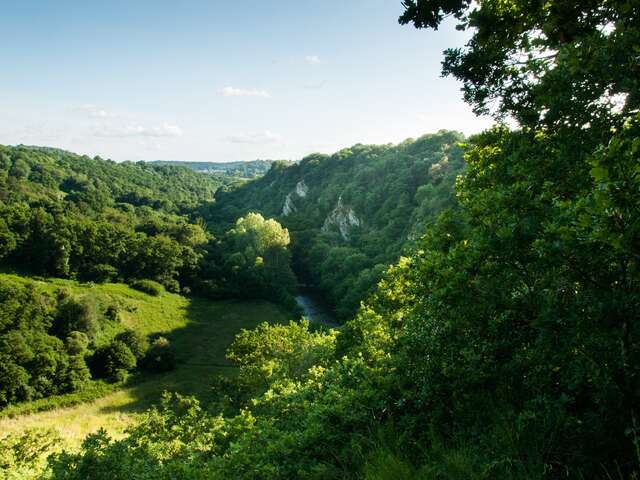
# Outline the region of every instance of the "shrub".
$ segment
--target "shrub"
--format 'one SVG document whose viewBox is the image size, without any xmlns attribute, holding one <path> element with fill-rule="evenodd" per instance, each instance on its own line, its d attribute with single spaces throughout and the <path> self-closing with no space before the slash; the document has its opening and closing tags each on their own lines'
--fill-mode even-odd
<svg viewBox="0 0 640 480">
<path fill-rule="evenodd" d="M 92 338 L 96 333 L 99 326 L 99 317 L 97 308 L 94 300 L 90 298 L 85 298 L 78 300 L 72 298 L 68 298 L 59 303 L 54 325 L 54 330 L 58 336 L 64 338 L 73 331 L 83 332 Z"/>
<path fill-rule="evenodd" d="M 175 279 L 171 278 L 166 278 L 161 280 L 161 284 L 170 292 L 175 293 L 179 293 L 180 291 L 180 286 L 179 282 Z"/>
<path fill-rule="evenodd" d="M 136 366 L 136 358 L 127 345 L 121 341 L 115 339 L 109 344 L 97 349 L 92 358 L 91 365 L 94 375 L 114 381 L 118 381 L 123 379 L 125 373 Z"/>
<path fill-rule="evenodd" d="M 159 337 L 151 343 L 151 346 L 148 350 L 143 362 L 143 367 L 149 371 L 158 372 L 162 372 L 169 371 L 175 368 L 176 360 L 175 350 L 166 337 Z"/>
<path fill-rule="evenodd" d="M 65 366 L 58 377 L 58 385 L 61 392 L 74 392 L 82 389 L 87 385 L 91 378 L 91 375 L 83 356 L 81 355 L 72 355 L 68 357 Z"/>
<path fill-rule="evenodd" d="M 126 329 L 126 330 L 116 335 L 115 340 L 120 341 L 129 347 L 129 348 L 136 358 L 139 361 L 145 354 L 149 347 L 149 343 L 145 337 L 139 333 L 135 331 L 130 329 Z"/>
<path fill-rule="evenodd" d="M 67 351 L 70 355 L 78 355 L 82 354 L 86 351 L 89 344 L 89 338 L 85 333 L 77 331 L 71 331 L 66 338 L 65 343 Z"/>
<path fill-rule="evenodd" d="M 109 305 L 105 311 L 105 317 L 110 320 L 115 322 L 119 322 L 120 319 L 119 314 L 119 310 L 118 306 L 114 305 Z"/>
<path fill-rule="evenodd" d="M 90 269 L 89 276 L 90 279 L 98 283 L 103 283 L 113 281 L 117 279 L 119 272 L 116 268 L 108 264 L 97 264 Z"/>
<path fill-rule="evenodd" d="M 162 293 L 163 287 L 158 283 L 151 280 L 144 279 L 140 280 L 136 280 L 130 283 L 130 287 L 153 296 L 158 296 Z"/>
<path fill-rule="evenodd" d="M 54 430 L 36 429 L 30 428 L 19 434 L 8 435 L 0 437 L 0 478 L 13 478 L 17 479 L 26 478 L 36 478 L 34 474 L 44 456 L 60 444 L 60 437 Z"/>
<path fill-rule="evenodd" d="M 56 290 L 56 299 L 60 302 L 67 299 L 71 297 L 71 291 L 67 288 L 62 287 Z"/>
</svg>

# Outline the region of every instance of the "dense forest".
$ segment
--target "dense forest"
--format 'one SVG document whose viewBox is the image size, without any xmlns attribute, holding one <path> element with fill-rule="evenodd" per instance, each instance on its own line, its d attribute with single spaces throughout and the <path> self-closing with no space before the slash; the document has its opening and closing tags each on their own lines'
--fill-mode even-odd
<svg viewBox="0 0 640 480">
<path fill-rule="evenodd" d="M 211 198 L 219 184 L 214 178 L 202 176 L 180 167 L 154 167 L 139 163 L 118 164 L 96 158 L 92 159 L 56 150 L 25 147 L 0 147 L 0 233 L 0 260 L 38 274 L 62 277 L 77 277 L 84 280 L 106 281 L 118 278 L 148 278 L 159 281 L 172 290 L 180 290 L 179 280 L 185 281 L 196 269 L 203 245 L 209 240 L 203 227 L 189 219 L 189 212 L 203 201 Z"/>
<path fill-rule="evenodd" d="M 193 291 L 212 298 L 267 298 L 292 306 L 295 281 L 290 265 L 289 234 L 277 222 L 252 214 L 240 219 L 217 239 L 209 233 L 203 220 L 195 215 L 196 207 L 213 200 L 215 189 L 234 178 L 202 175 L 184 167 L 115 162 L 81 156 L 50 148 L 0 146 L 0 262 L 6 268 L 32 276 L 74 279 L 83 282 L 124 282 L 150 295 L 158 295 L 165 290 L 189 294 Z M 149 359 L 145 359 L 148 340 L 123 331 L 121 337 L 109 335 L 118 325 L 118 306 L 100 304 L 88 297 L 74 298 L 62 289 L 53 294 L 40 291 L 34 284 L 16 284 L 3 278 L 0 287 L 0 406 L 83 390 L 90 386 L 90 380 L 121 381 L 135 366 L 156 370 L 170 367 L 172 351 L 162 345 L 151 345 Z"/>
<path fill-rule="evenodd" d="M 110 207 L 93 206 L 58 176 L 41 181 L 37 162 L 29 162 L 20 155 L 56 159 L 57 152 L 3 148 L 2 247 L 8 263 L 51 269 L 49 275 L 87 275 L 95 267 L 66 235 L 60 240 L 57 232 L 78 232 L 61 220 L 68 215 L 81 215 L 84 222 L 126 210 L 134 237 L 143 243 L 157 237 L 195 255 L 197 268 L 188 262 L 144 274 L 172 288 L 173 280 L 211 296 L 243 295 L 225 290 L 251 285 L 250 292 L 286 302 L 295 281 L 290 260 L 301 279 L 317 284 L 349 319 L 340 329 L 322 329 L 305 321 L 264 325 L 239 333 L 226 355 L 237 367 L 237 376 L 211 379 L 219 401 L 205 407 L 195 398 L 172 394 L 140 417 L 123 438 L 111 438 L 104 429 L 88 436 L 79 451 L 54 451 L 41 476 L 58 479 L 349 479 L 636 479 L 640 474 L 640 149 L 640 3 L 626 0 L 574 2 L 405 0 L 400 23 L 437 30 L 446 18 L 470 34 L 467 44 L 445 51 L 443 73 L 462 81 L 464 99 L 480 114 L 494 115 L 496 126 L 467 140 L 447 131 L 395 146 L 356 146 L 331 156 L 311 156 L 291 167 L 275 162 L 264 177 L 239 187 L 221 188 L 210 203 L 211 190 L 197 188 L 185 199 L 168 188 L 166 210 L 121 201 L 126 192 L 114 190 L 103 201 Z M 66 325 L 55 322 L 67 299 L 30 300 L 37 294 L 27 288 L 2 293 L 4 302 L 44 303 L 51 312 L 45 320 L 29 326 L 29 316 L 10 315 L 2 323 L 20 331 L 35 329 L 53 347 L 69 340 L 45 338 Z M 0 466 L 18 471 L 51 439 L 45 432 L 5 440 Z M 128 254 L 110 264 L 124 280 L 152 262 L 128 270 Z M 55 255 L 30 264 L 42 232 Z M 349 289 L 367 293 L 373 279 L 382 278 L 354 314 Z M 123 171 L 146 172 L 163 183 L 163 167 L 123 165 Z M 143 229 L 152 212 L 163 226 L 162 234 Z M 184 240 L 171 229 L 183 224 L 201 240 Z M 46 384 L 28 380 L 25 388 L 46 393 Z M 106 190 L 88 178 L 84 193 Z M 210 186 L 208 176 L 199 176 L 197 185 Z M 175 173 L 185 179 L 196 173 L 180 170 Z M 283 291 L 273 288 L 274 279 L 282 280 Z M 69 379 L 68 368 L 54 378 Z M 86 378 L 79 368 L 70 378 Z M 128 357 L 119 344 L 117 358 Z M 74 354 L 65 346 L 69 366 Z M 66 207 L 55 217 L 55 205 Z"/>
<path fill-rule="evenodd" d="M 389 264 L 396 262 L 402 251 L 412 245 L 445 208 L 455 208 L 454 182 L 463 169 L 462 149 L 463 135 L 453 132 L 442 131 L 396 145 L 355 145 L 331 155 L 313 154 L 293 164 L 275 163 L 265 176 L 253 181 L 218 189 L 215 201 L 200 209 L 201 214 L 213 227 L 224 231 L 236 218 L 249 212 L 259 212 L 266 216 L 275 218 L 290 231 L 292 243 L 293 265 L 300 282 L 315 287 L 336 310 L 339 318 L 348 319 L 355 313 L 361 301 L 371 293 Z"/>
<path fill-rule="evenodd" d="M 201 205 L 212 201 L 217 187 L 234 181 L 233 177 L 200 175 L 184 167 L 150 165 L 143 162 L 118 164 L 98 158 L 92 159 L 53 149 L 34 147 L 0 147 L 0 261 L 37 274 L 90 281 L 135 280 L 148 279 L 161 283 L 172 292 L 195 288 L 215 296 L 221 288 L 227 293 L 250 298 L 268 294 L 264 289 L 257 291 L 248 286 L 242 290 L 229 291 L 229 287 L 211 287 L 221 284 L 226 276 L 237 276 L 239 269 L 261 276 L 275 263 L 290 277 L 289 256 L 279 257 L 279 249 L 287 249 L 289 237 L 276 221 L 249 222 L 243 232 L 230 227 L 217 238 L 210 234 L 203 219 L 196 214 Z M 236 251 L 250 258 L 252 265 L 235 265 L 226 261 Z M 247 245 L 233 239 L 243 236 L 261 243 L 252 257 Z M 292 286 L 286 286 L 281 297 L 290 296 Z M 286 281 L 279 285 L 271 281 L 274 290 L 281 291 Z M 215 272 L 216 278 L 208 277 L 205 272 Z M 235 219 L 239 225 L 244 219 Z"/>
</svg>

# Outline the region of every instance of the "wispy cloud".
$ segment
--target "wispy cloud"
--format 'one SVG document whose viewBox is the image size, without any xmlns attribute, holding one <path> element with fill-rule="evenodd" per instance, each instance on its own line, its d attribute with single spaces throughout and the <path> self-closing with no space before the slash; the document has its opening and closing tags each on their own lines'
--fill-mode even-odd
<svg viewBox="0 0 640 480">
<path fill-rule="evenodd" d="M 73 108 L 74 111 L 82 113 L 91 117 L 100 119 L 113 118 L 117 116 L 113 113 L 107 111 L 93 104 L 83 104 Z"/>
<path fill-rule="evenodd" d="M 137 124 L 130 124 L 123 126 L 111 126 L 103 125 L 94 132 L 95 136 L 102 137 L 180 137 L 183 135 L 183 131 L 179 126 L 166 123 L 160 124 L 162 125 L 148 127 Z"/>
<path fill-rule="evenodd" d="M 316 65 L 322 63 L 320 58 L 316 55 L 308 55 L 304 57 L 305 62 L 310 65 Z"/>
<path fill-rule="evenodd" d="M 236 135 L 226 137 L 226 140 L 232 143 L 245 144 L 265 144 L 278 142 L 282 140 L 281 135 L 272 132 L 268 130 L 263 132 L 247 133 Z"/>
<path fill-rule="evenodd" d="M 229 86 L 221 89 L 220 91 L 224 97 L 259 97 L 268 98 L 271 96 L 268 92 L 264 90 L 252 89 L 248 89 L 238 88 Z"/>
</svg>

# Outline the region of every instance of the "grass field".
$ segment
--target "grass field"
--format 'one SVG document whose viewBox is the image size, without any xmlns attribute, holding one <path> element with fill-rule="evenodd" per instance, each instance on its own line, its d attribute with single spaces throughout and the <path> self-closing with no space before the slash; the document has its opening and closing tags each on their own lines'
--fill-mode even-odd
<svg viewBox="0 0 640 480">
<path fill-rule="evenodd" d="M 256 301 L 224 301 L 214 302 L 199 298 L 188 298 L 166 292 L 155 298 L 121 284 L 83 285 L 75 282 L 55 279 L 35 282 L 42 288 L 52 292 L 62 287 L 69 289 L 74 296 L 91 295 L 102 305 L 117 304 L 121 310 L 121 323 L 146 335 L 161 333 L 169 338 L 176 348 L 178 356 L 178 365 L 173 371 L 163 374 L 149 375 L 129 386 L 125 386 L 94 400 L 70 407 L 7 418 L 0 418 L 0 430 L 3 434 L 16 433 L 32 427 L 56 429 L 63 439 L 65 446 L 73 448 L 88 434 L 102 427 L 115 437 L 120 436 L 137 413 L 147 408 L 159 399 L 163 391 L 173 391 L 196 396 L 205 402 L 210 396 L 209 380 L 218 373 L 233 374 L 234 370 L 225 357 L 225 350 L 240 329 L 253 327 L 262 322 L 286 322 L 290 316 L 285 310 L 271 303 Z M 24 282 L 33 280 L 10 274 L 0 274 L 0 282 L 4 278 Z M 115 332 L 106 331 L 103 335 L 108 336 Z"/>
</svg>

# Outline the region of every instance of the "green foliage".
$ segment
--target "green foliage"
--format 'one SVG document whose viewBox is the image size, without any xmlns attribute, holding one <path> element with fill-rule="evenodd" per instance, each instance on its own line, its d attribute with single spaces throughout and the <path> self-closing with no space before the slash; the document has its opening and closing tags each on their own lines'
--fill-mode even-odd
<svg viewBox="0 0 640 480">
<path fill-rule="evenodd" d="M 181 167 L 125 163 L 119 164 L 97 158 L 92 159 L 53 149 L 29 147 L 0 147 L 0 154 L 9 161 L 0 163 L 0 260 L 37 273 L 66 278 L 78 278 L 99 282 L 145 277 L 159 281 L 172 291 L 180 290 L 180 282 L 190 281 L 203 255 L 203 246 L 209 241 L 201 223 L 189 216 L 199 204 L 212 199 L 214 190 L 223 182 L 220 178 L 201 175 Z"/>
<path fill-rule="evenodd" d="M 161 336 L 155 339 L 151 344 L 147 351 L 142 364 L 145 369 L 154 372 L 165 372 L 174 369 L 176 364 L 176 354 L 175 349 L 167 338 Z"/>
<path fill-rule="evenodd" d="M 5 479 L 33 479 L 40 478 L 41 472 L 41 464 L 44 460 L 46 454 L 53 450 L 59 440 L 57 435 L 53 430 L 34 429 L 24 431 L 21 435 L 9 436 L 4 436 L 0 437 L 0 478 Z"/>
<path fill-rule="evenodd" d="M 76 331 L 72 333 L 62 329 L 59 336 L 53 335 L 59 322 L 53 319 L 64 318 L 70 319 L 68 325 L 79 327 L 93 325 L 94 317 L 85 317 L 87 311 L 81 308 L 67 308 L 72 299 L 64 300 L 62 304 L 56 305 L 54 299 L 38 290 L 32 285 L 23 285 L 2 279 L 0 286 L 0 406 L 20 401 L 35 399 L 50 395 L 74 391 L 83 387 L 89 379 L 89 373 L 81 354 L 87 346 L 87 335 Z M 62 339 L 70 334 L 70 341 L 65 344 Z"/>
<path fill-rule="evenodd" d="M 119 341 L 125 344 L 138 361 L 144 356 L 149 347 L 149 344 L 147 340 L 143 335 L 136 331 L 131 329 L 125 329 L 124 331 L 117 334 L 114 338 L 114 340 Z"/>
<path fill-rule="evenodd" d="M 136 357 L 125 343 L 119 339 L 114 339 L 108 344 L 97 349 L 94 353 L 91 359 L 91 367 L 97 377 L 101 378 L 105 378 L 112 381 L 121 381 L 126 378 L 126 373 L 136 366 Z"/>
<path fill-rule="evenodd" d="M 91 477 L 97 480 L 110 478 L 170 478 L 177 479 L 200 478 L 232 478 L 243 479 L 266 478 L 280 479 L 301 478 L 345 478 L 345 474 L 356 469 L 356 459 L 350 450 L 366 439 L 366 426 L 384 405 L 384 391 L 378 383 L 381 372 L 367 368 L 362 362 L 346 362 L 334 369 L 315 368 L 303 382 L 297 383 L 287 381 L 275 384 L 256 400 L 252 408 L 230 418 L 209 415 L 192 399 L 166 398 L 162 409 L 148 411 L 123 440 L 112 440 L 103 432 L 88 437 L 79 453 L 65 452 L 54 456 L 49 460 L 55 478 L 74 479 Z"/>
<path fill-rule="evenodd" d="M 294 303 L 292 295 L 295 291 L 296 280 L 291 268 L 291 256 L 288 248 L 290 241 L 289 232 L 273 219 L 265 219 L 261 214 L 250 213 L 243 217 L 237 219 L 233 228 L 229 229 L 217 242 L 210 246 L 209 254 L 200 272 L 203 279 L 200 284 L 200 290 L 210 296 L 219 297 L 262 298 L 290 305 Z"/>
<path fill-rule="evenodd" d="M 288 326 L 263 323 L 253 330 L 242 330 L 237 336 L 227 352 L 227 358 L 240 367 L 240 376 L 243 381 L 251 385 L 267 386 L 276 381 L 283 379 L 300 380 L 306 377 L 311 367 L 316 366 L 326 366 L 333 357 L 336 334 L 335 330 L 328 333 L 309 331 L 309 321 L 303 320 L 298 323 L 290 322 Z"/>
<path fill-rule="evenodd" d="M 135 479 L 139 480 L 164 479 L 199 479 L 212 478 L 208 473 L 206 468 L 211 456 L 211 449 L 214 439 L 223 438 L 227 431 L 221 428 L 220 420 L 214 417 L 207 417 L 196 400 L 179 396 L 166 395 L 163 400 L 161 409 L 153 409 L 143 415 L 138 426 L 125 441 L 113 441 L 104 430 L 88 436 L 83 443 L 81 451 L 77 453 L 67 452 L 58 453 L 49 458 L 49 464 L 54 478 L 73 479 Z M 130 454 L 134 448 L 140 450 L 134 455 Z"/>
<path fill-rule="evenodd" d="M 97 306 L 91 297 L 87 297 L 80 299 L 68 298 L 62 301 L 58 306 L 53 328 L 59 338 L 65 338 L 73 332 L 81 332 L 85 334 L 90 338 L 94 337 L 98 330 L 99 326 L 99 315 Z"/>
<path fill-rule="evenodd" d="M 462 150 L 458 144 L 464 139 L 459 133 L 443 131 L 396 145 L 356 145 L 329 156 L 317 154 L 311 155 L 294 164 L 274 163 L 265 177 L 216 193 L 216 202 L 201 209 L 202 214 L 218 231 L 248 212 L 259 212 L 265 216 L 274 217 L 290 232 L 294 271 L 301 282 L 315 286 L 336 309 L 339 317 L 345 320 L 353 315 L 362 300 L 372 293 L 388 264 L 396 261 L 404 249 L 410 247 L 444 208 L 455 206 L 453 186 L 456 177 L 463 169 Z M 229 256 L 228 261 L 235 265 L 243 259 Z"/>
<path fill-rule="evenodd" d="M 620 0 L 605 2 L 542 2 L 490 0 L 477 5 L 467 0 L 405 0 L 406 11 L 400 19 L 401 23 L 413 23 L 417 27 L 436 28 L 446 16 L 456 16 L 459 30 L 469 30 L 472 36 L 464 48 L 450 48 L 445 53 L 442 72 L 463 81 L 464 99 L 479 113 L 493 112 L 499 116 L 512 115 L 522 126 L 578 133 L 583 127 L 594 135 L 599 131 L 606 134 L 609 124 L 618 122 L 616 102 L 623 96 L 619 110 L 629 113 L 640 107 L 639 80 L 634 72 L 637 67 L 638 21 L 640 9 L 637 3 Z"/>
<path fill-rule="evenodd" d="M 109 282 L 117 280 L 119 274 L 118 269 L 108 264 L 96 264 L 90 268 L 89 277 L 92 280 L 98 283 L 102 283 Z"/>
<path fill-rule="evenodd" d="M 162 286 L 156 282 L 151 280 L 143 279 L 141 280 L 136 280 L 130 283 L 130 286 L 135 289 L 153 296 L 159 296 L 163 291 Z"/>
<path fill-rule="evenodd" d="M 73 355 L 77 355 L 82 354 L 86 351 L 89 344 L 89 339 L 86 333 L 77 331 L 71 331 L 65 340 L 65 344 L 68 352 Z"/>
</svg>

